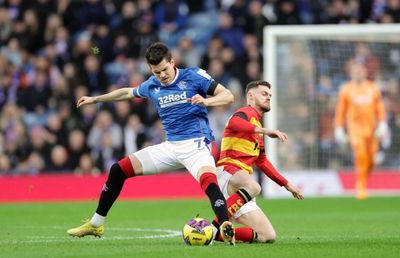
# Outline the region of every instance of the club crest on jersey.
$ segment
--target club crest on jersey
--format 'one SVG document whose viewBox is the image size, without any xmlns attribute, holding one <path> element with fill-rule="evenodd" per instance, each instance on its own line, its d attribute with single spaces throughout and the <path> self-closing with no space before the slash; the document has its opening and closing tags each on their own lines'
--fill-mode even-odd
<svg viewBox="0 0 400 258">
<path fill-rule="evenodd" d="M 186 82 L 184 81 L 180 81 L 177 85 L 181 90 L 185 90 L 186 88 Z"/>
<path fill-rule="evenodd" d="M 160 91 L 160 87 L 156 87 L 158 88 L 154 88 L 155 93 L 158 94 Z"/>
</svg>

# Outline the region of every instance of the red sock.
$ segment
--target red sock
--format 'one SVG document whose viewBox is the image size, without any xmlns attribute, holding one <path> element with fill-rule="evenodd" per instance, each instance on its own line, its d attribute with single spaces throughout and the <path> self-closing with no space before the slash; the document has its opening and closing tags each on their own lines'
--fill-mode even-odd
<svg viewBox="0 0 400 258">
<path fill-rule="evenodd" d="M 251 196 L 247 193 L 247 191 L 243 189 L 239 189 L 236 193 L 232 195 L 227 199 L 226 198 L 228 214 L 229 218 L 231 218 L 235 212 L 239 210 L 244 204 L 251 200 Z M 218 223 L 217 217 L 213 220 Z"/>
<path fill-rule="evenodd" d="M 199 180 L 201 188 L 205 193 L 208 187 L 211 183 L 214 183 L 218 185 L 218 183 L 217 178 L 215 174 L 210 172 L 206 172 L 201 175 Z"/>
<path fill-rule="evenodd" d="M 243 227 L 239 228 L 235 228 L 235 237 L 238 242 L 250 243 L 254 242 L 257 238 L 257 233 L 252 229 L 248 227 Z M 223 241 L 220 235 L 218 233 L 218 238 L 215 240 L 219 241 Z"/>
<path fill-rule="evenodd" d="M 131 162 L 129 157 L 128 156 L 118 161 L 118 163 L 121 168 L 121 169 L 127 178 L 134 177 L 135 175 L 135 173 Z"/>
<path fill-rule="evenodd" d="M 254 242 L 257 238 L 257 233 L 252 229 L 248 227 L 241 227 L 243 228 L 239 228 L 235 229 L 235 235 L 236 241 L 248 243 L 250 243 Z"/>
</svg>

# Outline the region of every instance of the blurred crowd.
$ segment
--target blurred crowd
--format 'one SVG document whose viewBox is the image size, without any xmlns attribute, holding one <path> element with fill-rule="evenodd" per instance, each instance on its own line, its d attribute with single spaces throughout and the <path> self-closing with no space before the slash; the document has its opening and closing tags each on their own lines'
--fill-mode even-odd
<svg viewBox="0 0 400 258">
<path fill-rule="evenodd" d="M 98 104 L 76 109 L 76 102 L 81 96 L 101 94 L 122 86 L 136 87 L 150 75 L 143 55 L 146 48 L 151 42 L 161 40 L 171 48 L 178 67 L 199 66 L 206 70 L 215 80 L 229 88 L 236 96 L 235 104 L 229 107 L 220 107 L 210 110 L 210 120 L 217 139 L 220 139 L 221 132 L 233 109 L 242 105 L 243 91 L 248 81 L 262 79 L 263 64 L 262 59 L 263 27 L 268 25 L 362 23 L 391 23 L 400 22 L 400 0 L 321 0 L 317 1 L 305 0 L 181 0 L 138 0 L 134 1 L 112 0 L 29 0 L 0 0 L 0 174 L 72 172 L 87 174 L 97 174 L 108 170 L 109 166 L 124 156 L 148 145 L 161 142 L 165 138 L 155 108 L 144 99 L 108 104 Z"/>
</svg>

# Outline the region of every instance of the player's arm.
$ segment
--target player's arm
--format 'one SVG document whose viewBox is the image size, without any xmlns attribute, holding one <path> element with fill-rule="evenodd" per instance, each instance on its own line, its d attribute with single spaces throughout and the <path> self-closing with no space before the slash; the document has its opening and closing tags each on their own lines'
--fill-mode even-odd
<svg viewBox="0 0 400 258">
<path fill-rule="evenodd" d="M 228 128 L 232 131 L 247 133 L 251 134 L 252 133 L 258 133 L 266 135 L 269 137 L 274 138 L 278 138 L 283 141 L 286 141 L 288 137 L 287 134 L 278 130 L 273 130 L 256 126 L 248 121 L 249 120 L 247 116 L 244 112 L 236 112 L 230 119 L 228 122 L 227 128 Z"/>
<path fill-rule="evenodd" d="M 386 121 L 386 113 L 384 105 L 379 89 L 378 88 L 376 95 L 375 99 L 374 99 L 377 115 L 379 122 L 376 129 L 375 133 L 376 137 L 380 138 L 381 139 L 386 135 L 389 133 L 389 129 L 388 125 Z"/>
<path fill-rule="evenodd" d="M 339 92 L 338 99 L 335 111 L 335 127 L 344 127 L 346 114 L 347 108 L 347 100 L 346 102 L 347 97 L 347 93 L 343 87 Z"/>
<path fill-rule="evenodd" d="M 257 127 L 255 129 L 255 133 L 260 133 L 265 135 L 271 138 L 278 138 L 282 141 L 286 141 L 288 138 L 287 134 L 278 130 L 269 129 L 265 128 Z"/>
<path fill-rule="evenodd" d="M 342 88 L 339 94 L 335 112 L 335 128 L 334 133 L 335 139 L 338 143 L 343 145 L 347 143 L 347 137 L 344 128 L 345 121 L 347 109 L 347 93 L 344 88 Z"/>
<path fill-rule="evenodd" d="M 84 96 L 79 99 L 77 103 L 77 108 L 78 108 L 84 105 L 94 104 L 100 102 L 108 102 L 125 100 L 130 99 L 134 97 L 132 88 L 127 87 L 125 88 L 121 88 L 110 92 L 106 94 L 95 96 Z"/>
<path fill-rule="evenodd" d="M 188 100 L 190 100 L 192 104 L 199 104 L 206 107 L 209 106 L 220 106 L 229 104 L 233 102 L 234 101 L 234 97 L 232 93 L 222 85 L 218 83 L 214 82 L 213 82 L 209 89 L 207 93 L 208 95 L 213 96 L 208 98 L 203 98 L 201 95 L 197 94 L 193 96 L 193 97 Z"/>
<path fill-rule="evenodd" d="M 268 177 L 278 184 L 278 185 L 283 186 L 297 199 L 301 200 L 305 199 L 299 188 L 294 185 L 281 175 L 272 164 L 266 157 L 264 152 L 261 152 L 257 160 L 256 161 L 256 166 Z"/>
</svg>

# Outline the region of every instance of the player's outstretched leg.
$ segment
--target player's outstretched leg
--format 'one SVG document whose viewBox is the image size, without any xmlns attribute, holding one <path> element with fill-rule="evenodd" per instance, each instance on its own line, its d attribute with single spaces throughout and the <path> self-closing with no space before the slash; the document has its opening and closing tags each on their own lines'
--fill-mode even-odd
<svg viewBox="0 0 400 258">
<path fill-rule="evenodd" d="M 210 172 L 204 172 L 200 177 L 200 185 L 203 190 L 207 195 L 211 203 L 213 211 L 216 215 L 217 219 L 222 222 L 219 228 L 222 239 L 227 243 L 231 245 L 235 245 L 234 228 L 233 224 L 229 221 L 229 217 L 227 209 L 226 201 L 218 185 L 217 178 L 215 174 Z"/>
<path fill-rule="evenodd" d="M 104 232 L 104 228 L 103 224 L 108 212 L 119 195 L 122 188 L 126 179 L 135 175 L 133 168 L 130 161 L 128 157 L 127 157 L 112 165 L 108 178 L 106 182 L 103 187 L 99 200 L 98 206 L 96 212 L 93 216 L 91 220 L 87 220 L 84 224 L 78 227 L 70 229 L 67 232 L 70 236 L 83 237 L 87 235 L 92 235 L 97 237 L 101 237 Z"/>
</svg>

